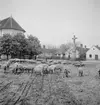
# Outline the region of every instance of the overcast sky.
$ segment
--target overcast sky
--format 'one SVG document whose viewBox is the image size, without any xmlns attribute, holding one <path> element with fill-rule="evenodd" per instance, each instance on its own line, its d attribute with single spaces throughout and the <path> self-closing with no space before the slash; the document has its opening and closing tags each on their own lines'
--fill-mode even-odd
<svg viewBox="0 0 100 105">
<path fill-rule="evenodd" d="M 73 33 L 78 37 L 77 41 L 79 41 L 88 46 L 89 47 L 90 47 L 95 44 L 96 46 L 96 44 L 100 45 L 100 0 L 0 0 L 0 20 L 1 20 L 8 17 L 12 14 L 12 17 L 25 29 L 28 34 L 31 34 L 37 37 L 38 37 L 41 42 L 41 44 L 47 44 L 58 45 L 72 41 Z"/>
</svg>

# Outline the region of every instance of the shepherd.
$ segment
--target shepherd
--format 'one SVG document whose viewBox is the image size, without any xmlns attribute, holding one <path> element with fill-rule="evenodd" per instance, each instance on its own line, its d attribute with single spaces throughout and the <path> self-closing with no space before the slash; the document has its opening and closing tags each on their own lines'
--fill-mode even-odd
<svg viewBox="0 0 100 105">
<path fill-rule="evenodd" d="M 37 58 L 37 56 L 35 54 L 34 57 L 35 61 Z"/>
<path fill-rule="evenodd" d="M 65 70 L 65 74 L 68 79 L 69 75 L 70 71 L 66 69 Z"/>
<path fill-rule="evenodd" d="M 100 68 L 98 72 L 99 74 L 99 78 L 100 76 Z"/>
</svg>

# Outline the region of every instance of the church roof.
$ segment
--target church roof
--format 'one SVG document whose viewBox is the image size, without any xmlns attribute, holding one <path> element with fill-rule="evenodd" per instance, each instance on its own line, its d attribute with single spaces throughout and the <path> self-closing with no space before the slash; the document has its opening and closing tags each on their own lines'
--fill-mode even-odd
<svg viewBox="0 0 100 105">
<path fill-rule="evenodd" d="M 11 17 L 9 17 L 0 21 L 0 29 L 12 29 L 19 30 L 25 32 L 25 31 L 15 20 Z"/>
</svg>

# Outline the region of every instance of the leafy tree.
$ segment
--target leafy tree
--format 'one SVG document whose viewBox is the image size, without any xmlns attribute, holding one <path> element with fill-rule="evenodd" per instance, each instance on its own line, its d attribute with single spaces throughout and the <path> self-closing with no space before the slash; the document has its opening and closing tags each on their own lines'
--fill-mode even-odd
<svg viewBox="0 0 100 105">
<path fill-rule="evenodd" d="M 61 43 L 59 50 L 63 53 L 64 53 L 69 49 L 72 47 L 73 47 L 73 43 L 69 42 L 70 43 L 62 44 Z M 80 42 L 76 42 L 76 47 L 80 46 L 81 43 Z"/>
<path fill-rule="evenodd" d="M 11 50 L 12 40 L 12 36 L 9 34 L 4 34 L 0 39 L 0 54 L 3 55 L 1 54 L 7 55 L 7 60 L 8 58 L 8 56 L 12 54 L 11 53 L 12 48 Z"/>
<path fill-rule="evenodd" d="M 48 46 L 49 53 L 52 53 L 50 54 L 55 55 L 56 54 L 58 50 L 55 46 L 50 46 L 52 47 Z"/>
<path fill-rule="evenodd" d="M 37 37 L 33 37 L 32 35 L 28 36 L 28 38 L 26 38 L 24 34 L 18 33 L 20 34 L 17 34 L 13 36 L 12 36 L 8 34 L 3 35 L 0 39 L 0 54 L 3 55 L 1 54 L 7 55 L 7 59 L 8 59 L 8 55 L 11 55 L 14 59 L 15 57 L 20 58 L 25 58 L 25 55 L 29 55 L 31 59 L 33 57 L 31 56 L 37 55 L 41 53 L 41 46 L 40 42 Z"/>
<path fill-rule="evenodd" d="M 60 49 L 60 52 L 65 53 L 69 48 L 70 47 L 66 44 L 62 44 L 59 49 Z"/>
<path fill-rule="evenodd" d="M 28 42 L 27 44 L 27 39 L 26 39 L 24 34 L 18 34 L 13 36 L 12 45 L 12 55 L 14 55 L 20 58 L 22 57 L 23 59 L 26 54 L 27 54 Z"/>
<path fill-rule="evenodd" d="M 29 35 L 27 40 L 28 44 L 28 53 L 30 56 L 31 59 L 33 57 L 31 56 L 37 55 L 41 53 L 41 46 L 40 42 L 37 37 L 35 37 L 31 35 Z"/>
<path fill-rule="evenodd" d="M 12 44 L 11 47 L 12 49 L 11 54 L 12 58 L 18 57 L 19 54 L 20 56 L 20 49 L 19 51 L 20 46 L 20 42 L 19 44 L 16 40 L 12 40 Z"/>
</svg>

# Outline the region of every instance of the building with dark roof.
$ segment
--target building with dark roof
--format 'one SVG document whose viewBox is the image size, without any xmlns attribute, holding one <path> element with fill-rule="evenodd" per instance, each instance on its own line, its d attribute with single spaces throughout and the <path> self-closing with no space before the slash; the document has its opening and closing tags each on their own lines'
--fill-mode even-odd
<svg viewBox="0 0 100 105">
<path fill-rule="evenodd" d="M 15 18 L 14 20 L 12 16 L 10 17 L 9 17 L 0 21 L 0 35 L 9 34 L 13 35 L 18 33 L 22 33 L 22 34 L 26 32 L 15 20 Z"/>
</svg>

